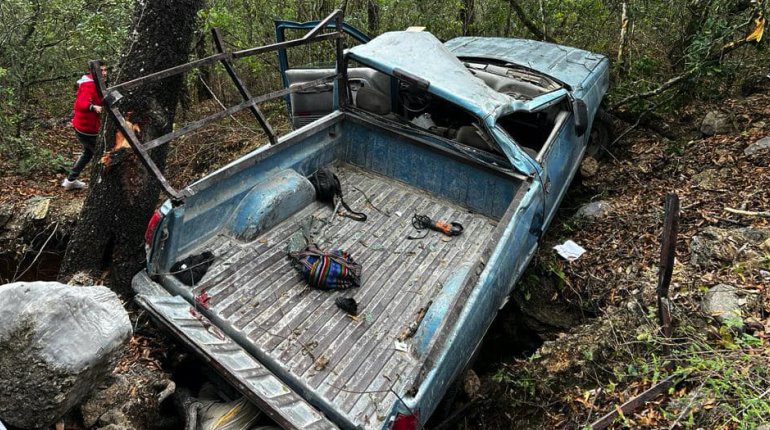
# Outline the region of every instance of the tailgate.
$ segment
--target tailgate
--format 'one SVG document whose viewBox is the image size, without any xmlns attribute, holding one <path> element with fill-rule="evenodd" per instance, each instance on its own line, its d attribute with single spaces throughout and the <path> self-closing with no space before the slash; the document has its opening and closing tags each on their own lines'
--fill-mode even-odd
<svg viewBox="0 0 770 430">
<path fill-rule="evenodd" d="M 136 301 L 154 317 L 159 323 L 210 364 L 222 376 L 248 399 L 281 426 L 287 429 L 337 429 L 335 425 L 242 348 L 214 326 L 202 315 L 193 313 L 190 304 L 181 297 L 166 295 L 147 295 L 141 294 L 136 296 Z"/>
</svg>

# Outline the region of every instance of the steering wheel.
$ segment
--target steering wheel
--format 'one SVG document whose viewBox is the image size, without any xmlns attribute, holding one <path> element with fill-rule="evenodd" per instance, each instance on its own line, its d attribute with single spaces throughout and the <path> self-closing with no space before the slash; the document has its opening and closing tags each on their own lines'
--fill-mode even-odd
<svg viewBox="0 0 770 430">
<path fill-rule="evenodd" d="M 398 93 L 398 97 L 401 104 L 405 110 L 411 113 L 418 114 L 427 109 L 431 101 L 430 95 L 428 92 L 416 89 L 411 85 L 404 82 L 400 82 Z"/>
</svg>

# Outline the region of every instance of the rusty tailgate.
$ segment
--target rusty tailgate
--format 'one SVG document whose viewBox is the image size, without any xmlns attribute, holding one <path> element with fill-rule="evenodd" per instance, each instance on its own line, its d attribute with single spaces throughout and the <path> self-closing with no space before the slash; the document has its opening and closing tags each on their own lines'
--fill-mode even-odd
<svg viewBox="0 0 770 430">
<path fill-rule="evenodd" d="M 338 429 L 333 423 L 232 340 L 213 326 L 205 317 L 195 312 L 184 298 L 176 296 L 137 295 L 136 300 L 145 309 L 165 328 L 208 361 L 220 374 L 246 397 L 281 426 L 287 429 Z"/>
</svg>

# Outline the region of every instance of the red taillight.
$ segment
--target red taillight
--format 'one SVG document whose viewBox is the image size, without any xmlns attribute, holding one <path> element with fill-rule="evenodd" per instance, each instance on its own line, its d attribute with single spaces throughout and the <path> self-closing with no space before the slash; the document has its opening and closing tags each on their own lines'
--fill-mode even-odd
<svg viewBox="0 0 770 430">
<path fill-rule="evenodd" d="M 155 230 L 160 221 L 162 216 L 159 210 L 156 210 L 149 221 L 147 227 L 144 237 L 146 245 L 150 246 L 151 245 Z"/>
<path fill-rule="evenodd" d="M 414 430 L 418 429 L 418 419 L 417 415 L 407 415 L 397 414 L 392 426 L 390 430 Z"/>
</svg>

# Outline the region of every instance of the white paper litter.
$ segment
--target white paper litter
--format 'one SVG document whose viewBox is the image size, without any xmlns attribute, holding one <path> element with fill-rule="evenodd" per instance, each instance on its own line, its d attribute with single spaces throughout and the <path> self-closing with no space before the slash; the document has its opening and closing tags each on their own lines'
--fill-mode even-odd
<svg viewBox="0 0 770 430">
<path fill-rule="evenodd" d="M 586 252 L 586 250 L 572 240 L 566 240 L 563 244 L 559 245 L 553 247 L 561 257 L 571 262 L 576 260 Z"/>
<path fill-rule="evenodd" d="M 409 348 L 407 344 L 403 342 L 396 340 L 394 343 L 394 348 L 395 350 L 407 353 L 409 352 Z"/>
</svg>

